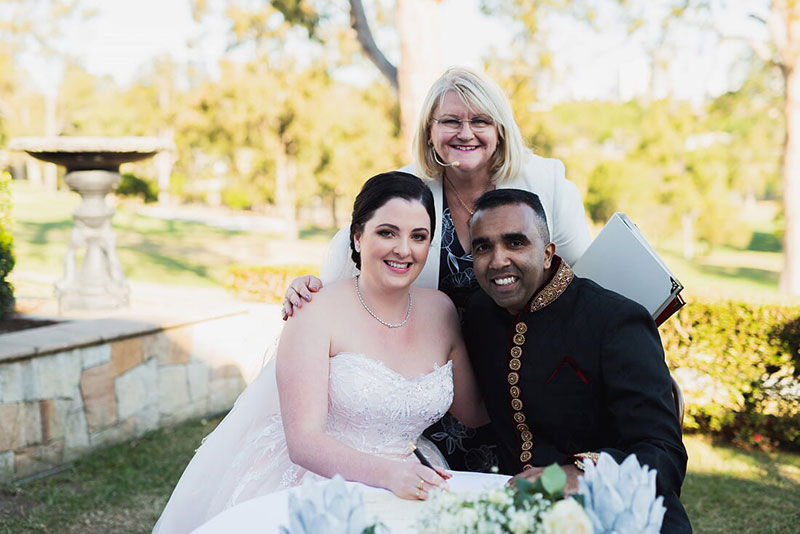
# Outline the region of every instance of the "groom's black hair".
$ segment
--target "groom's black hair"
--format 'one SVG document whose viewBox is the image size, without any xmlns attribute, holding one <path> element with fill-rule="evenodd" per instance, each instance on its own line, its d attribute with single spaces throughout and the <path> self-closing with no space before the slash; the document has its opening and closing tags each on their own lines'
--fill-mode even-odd
<svg viewBox="0 0 800 534">
<path fill-rule="evenodd" d="M 545 243 L 550 243 L 550 238 L 546 215 L 538 195 L 524 190 L 509 188 L 489 191 L 481 195 L 474 203 L 474 213 L 470 221 L 470 226 L 478 212 L 502 206 L 520 204 L 528 205 L 533 211 L 536 219 L 537 226 L 540 236 Z"/>
<path fill-rule="evenodd" d="M 431 240 L 434 234 L 436 217 L 433 196 L 430 190 L 421 179 L 411 174 L 399 171 L 392 171 L 374 176 L 367 180 L 362 187 L 354 202 L 350 228 L 350 240 L 351 256 L 357 268 L 361 269 L 361 262 L 360 253 L 355 251 L 354 236 L 356 232 L 363 231 L 364 224 L 373 216 L 375 212 L 390 200 L 395 198 L 399 198 L 411 201 L 418 201 L 425 207 L 430 219 L 430 236 Z"/>
</svg>

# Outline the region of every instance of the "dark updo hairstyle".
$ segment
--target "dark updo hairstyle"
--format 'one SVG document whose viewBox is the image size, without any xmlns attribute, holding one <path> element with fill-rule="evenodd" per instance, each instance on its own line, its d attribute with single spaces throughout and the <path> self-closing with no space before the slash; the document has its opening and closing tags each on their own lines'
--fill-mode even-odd
<svg viewBox="0 0 800 534">
<path fill-rule="evenodd" d="M 361 262 L 360 253 L 355 251 L 354 234 L 363 231 L 364 226 L 373 216 L 375 212 L 390 200 L 399 198 L 410 201 L 418 201 L 425 207 L 430 219 L 430 236 L 432 240 L 435 229 L 435 212 L 433 195 L 430 190 L 421 179 L 411 174 L 398 171 L 377 174 L 366 181 L 354 202 L 350 230 L 350 240 L 351 256 L 357 268 L 361 269 Z"/>
</svg>

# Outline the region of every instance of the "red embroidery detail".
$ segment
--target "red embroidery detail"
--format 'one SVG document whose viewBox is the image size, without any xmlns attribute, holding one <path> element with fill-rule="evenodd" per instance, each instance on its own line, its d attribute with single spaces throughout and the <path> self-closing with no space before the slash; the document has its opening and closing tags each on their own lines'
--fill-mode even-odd
<svg viewBox="0 0 800 534">
<path fill-rule="evenodd" d="M 573 369 L 580 380 L 586 384 L 590 383 L 589 379 L 585 375 L 575 361 L 567 354 L 558 365 L 550 376 L 546 382 L 548 384 L 552 381 L 561 369 L 565 363 L 569 364 Z"/>
</svg>

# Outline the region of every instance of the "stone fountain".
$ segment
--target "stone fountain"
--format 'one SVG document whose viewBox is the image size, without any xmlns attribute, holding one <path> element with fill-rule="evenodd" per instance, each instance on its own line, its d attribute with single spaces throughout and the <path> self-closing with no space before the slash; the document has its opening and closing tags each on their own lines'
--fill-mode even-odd
<svg viewBox="0 0 800 534">
<path fill-rule="evenodd" d="M 64 277 L 55 284 L 55 291 L 60 310 L 75 309 L 105 309 L 122 307 L 128 304 L 130 289 L 116 252 L 115 237 L 111 222 L 115 210 L 105 202 L 105 196 L 120 184 L 119 166 L 123 163 L 147 159 L 164 150 L 176 150 L 171 140 L 147 137 L 60 137 L 26 137 L 12 140 L 8 148 L 25 152 L 37 159 L 66 167 L 65 183 L 82 197 L 82 201 L 73 214 L 75 221 L 64 262 Z M 79 272 L 77 266 L 77 253 L 85 248 L 84 260 Z"/>
</svg>

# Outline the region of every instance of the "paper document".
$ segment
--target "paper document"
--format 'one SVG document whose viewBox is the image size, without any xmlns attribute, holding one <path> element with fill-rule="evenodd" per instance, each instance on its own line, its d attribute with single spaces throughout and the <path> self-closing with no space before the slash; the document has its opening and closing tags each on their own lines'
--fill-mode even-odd
<svg viewBox="0 0 800 534">
<path fill-rule="evenodd" d="M 574 273 L 581 277 L 590 279 L 607 289 L 614 291 L 643 305 L 651 314 L 659 325 L 686 303 L 680 297 L 683 286 L 662 259 L 646 240 L 636 225 L 623 213 L 618 212 L 613 215 L 582 256 L 573 267 Z"/>
</svg>

